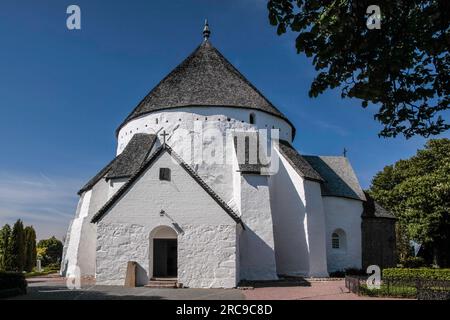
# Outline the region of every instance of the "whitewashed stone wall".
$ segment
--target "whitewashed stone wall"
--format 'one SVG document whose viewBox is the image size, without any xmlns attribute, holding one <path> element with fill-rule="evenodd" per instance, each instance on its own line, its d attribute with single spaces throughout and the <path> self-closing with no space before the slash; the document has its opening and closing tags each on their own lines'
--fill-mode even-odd
<svg viewBox="0 0 450 320">
<path fill-rule="evenodd" d="M 362 261 L 361 244 L 361 215 L 363 211 L 362 201 L 347 198 L 329 197 L 323 197 L 324 208 L 326 213 L 326 239 L 328 270 L 330 272 L 339 270 L 343 270 L 347 268 L 361 268 Z M 332 249 L 331 240 L 332 233 L 337 229 L 341 229 L 345 232 L 346 242 L 346 249 Z"/>
<path fill-rule="evenodd" d="M 197 172 L 226 203 L 234 201 L 232 183 L 232 153 L 229 149 L 222 152 L 225 158 L 222 165 L 209 161 L 218 157 L 226 138 L 226 131 L 231 129 L 243 131 L 259 129 L 280 129 L 280 139 L 292 141 L 292 128 L 286 121 L 270 114 L 256 110 L 241 108 L 219 107 L 182 107 L 151 113 L 130 121 L 119 130 L 118 137 L 117 155 L 122 152 L 135 133 L 147 133 L 158 134 L 165 130 L 169 135 L 167 141 L 187 163 L 196 168 Z M 183 150 L 190 150 L 194 140 L 203 142 L 202 158 L 209 160 L 199 163 L 193 163 L 190 152 L 183 152 Z M 255 116 L 255 124 L 250 124 L 249 119 L 252 112 Z M 198 125 L 202 123 L 199 131 Z"/>
<path fill-rule="evenodd" d="M 278 278 L 276 267 L 274 238 L 273 233 L 273 223 L 268 180 L 268 176 L 255 175 L 249 174 L 243 174 L 241 177 L 241 218 L 243 221 L 246 229 L 241 234 L 239 239 L 240 265 L 240 271 L 241 279 L 250 280 L 273 280 Z"/>
<path fill-rule="evenodd" d="M 285 161 L 280 161 L 278 173 L 270 177 L 270 193 L 271 205 L 273 212 L 274 234 L 277 269 L 278 273 L 284 275 L 301 275 L 305 276 L 309 274 L 309 255 L 306 230 L 304 225 L 306 218 L 306 214 L 304 190 L 303 179 L 290 169 L 290 175 L 287 170 L 286 165 L 290 165 Z"/>
<path fill-rule="evenodd" d="M 150 249 L 150 232 L 161 225 L 173 227 L 178 232 L 178 281 L 189 287 L 235 287 L 238 280 L 236 276 L 236 254 L 237 250 L 236 231 L 236 223 L 202 188 L 189 174 L 174 161 L 168 153 L 163 153 L 143 175 L 133 185 L 98 223 L 97 234 L 97 284 L 123 285 L 124 281 L 127 261 L 138 261 L 140 273 L 138 280 L 140 285 L 145 284 L 152 275 L 149 267 L 153 258 Z M 159 181 L 159 167 L 171 168 L 171 181 Z M 167 215 L 160 217 L 160 210 L 166 211 Z"/>
<path fill-rule="evenodd" d="M 231 288 L 236 286 L 238 280 L 236 277 L 237 260 L 236 225 L 221 225 L 213 227 L 210 225 L 191 225 L 183 228 L 184 232 L 179 238 L 179 272 L 178 277 L 180 282 L 190 287 L 203 288 Z"/>
<path fill-rule="evenodd" d="M 328 275 L 327 267 L 326 244 L 326 237 L 325 214 L 320 185 L 318 182 L 308 180 L 304 180 L 304 184 L 306 204 L 306 221 L 305 225 L 307 230 L 306 234 L 308 235 L 309 263 L 309 276 L 314 277 L 327 277 Z"/>
<path fill-rule="evenodd" d="M 89 206 L 92 192 L 88 191 L 81 195 L 78 203 L 75 217 L 70 223 L 65 242 L 63 250 L 63 254 L 61 266 L 61 275 L 65 276 L 69 274 L 75 274 L 77 268 L 79 267 L 78 254 L 80 242 L 82 237 L 82 227 L 85 219 L 88 215 Z"/>
<path fill-rule="evenodd" d="M 222 130 L 229 128 L 238 129 L 268 129 L 275 128 L 280 129 L 280 139 L 292 142 L 292 128 L 285 120 L 264 112 L 256 110 L 241 108 L 219 107 L 181 107 L 160 111 L 148 114 L 130 121 L 119 130 L 118 137 L 117 155 L 122 152 L 135 133 L 154 133 L 159 132 L 163 129 L 170 133 L 176 128 L 185 128 L 192 131 L 194 127 L 194 121 L 212 122 L 216 122 L 215 126 Z M 252 112 L 255 116 L 255 122 L 252 126 L 248 120 Z"/>
<path fill-rule="evenodd" d="M 327 270 L 325 235 L 325 218 L 320 187 L 320 183 L 303 179 L 277 149 L 276 151 L 280 160 L 279 170 L 277 174 L 271 177 L 271 190 L 274 220 L 275 245 L 277 258 L 277 269 L 279 274 L 302 275 L 321 277 L 328 275 Z"/>
<path fill-rule="evenodd" d="M 75 219 L 71 222 L 66 240 L 64 253 L 62 263 L 62 275 L 67 270 L 76 270 L 73 268 L 78 267 L 81 276 L 94 276 L 96 271 L 96 249 L 97 225 L 90 223 L 93 216 L 104 204 L 110 196 L 110 189 L 109 185 L 104 179 L 100 179 L 93 187 L 92 189 L 85 192 L 81 195 Z"/>
</svg>

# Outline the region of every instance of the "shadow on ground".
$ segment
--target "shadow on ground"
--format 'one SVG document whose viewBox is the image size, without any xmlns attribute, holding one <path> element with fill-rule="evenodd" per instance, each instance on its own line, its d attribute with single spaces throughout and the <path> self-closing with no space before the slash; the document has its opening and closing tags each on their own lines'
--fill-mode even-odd
<svg viewBox="0 0 450 320">
<path fill-rule="evenodd" d="M 84 286 L 80 289 L 71 290 L 61 283 L 45 283 L 37 282 L 29 285 L 26 295 L 19 296 L 8 298 L 16 300 L 211 300 L 241 300 L 245 298 L 241 290 L 233 289 L 180 289 L 150 288 L 143 287 L 129 288 L 121 286 Z"/>
<path fill-rule="evenodd" d="M 248 287 L 259 288 L 282 287 L 310 287 L 311 283 L 305 279 L 300 277 L 296 277 L 294 278 L 283 278 L 278 280 L 274 280 L 258 281 L 243 280 L 239 283 L 239 287 Z"/>
</svg>

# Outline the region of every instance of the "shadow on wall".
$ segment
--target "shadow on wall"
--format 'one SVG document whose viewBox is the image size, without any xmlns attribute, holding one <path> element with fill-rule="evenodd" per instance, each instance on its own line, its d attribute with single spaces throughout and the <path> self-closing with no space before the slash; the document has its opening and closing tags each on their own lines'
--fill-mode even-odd
<svg viewBox="0 0 450 320">
<path fill-rule="evenodd" d="M 276 265 L 272 265 L 267 261 L 274 261 L 274 249 L 267 245 L 265 241 L 258 236 L 249 226 L 245 225 L 245 229 L 240 238 L 240 251 L 240 280 L 267 279 L 273 279 L 276 274 Z"/>
<path fill-rule="evenodd" d="M 147 272 L 138 262 L 136 265 L 136 285 L 138 286 L 142 286 L 148 284 L 149 280 L 149 277 Z"/>
<path fill-rule="evenodd" d="M 282 183 L 283 189 L 271 186 L 271 196 L 275 201 L 275 206 L 272 212 L 272 217 L 274 225 L 274 236 L 277 271 L 280 274 L 287 274 L 296 275 L 309 272 L 309 252 L 307 246 L 307 242 L 304 225 L 306 210 L 304 203 L 296 189 L 284 166 L 280 163 L 277 180 Z"/>
</svg>

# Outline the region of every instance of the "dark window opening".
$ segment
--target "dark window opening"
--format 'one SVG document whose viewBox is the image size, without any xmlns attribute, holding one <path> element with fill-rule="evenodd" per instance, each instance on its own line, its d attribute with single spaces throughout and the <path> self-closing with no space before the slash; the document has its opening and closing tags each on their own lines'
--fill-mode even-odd
<svg viewBox="0 0 450 320">
<path fill-rule="evenodd" d="M 332 248 L 335 249 L 339 249 L 340 247 L 340 239 L 338 234 L 337 233 L 333 233 L 332 236 Z"/>
<path fill-rule="evenodd" d="M 251 113 L 249 117 L 249 123 L 251 124 L 255 124 L 255 114 L 253 113 Z"/>
<path fill-rule="evenodd" d="M 170 181 L 171 179 L 171 172 L 169 168 L 160 168 L 160 170 L 159 179 L 163 181 Z"/>
</svg>

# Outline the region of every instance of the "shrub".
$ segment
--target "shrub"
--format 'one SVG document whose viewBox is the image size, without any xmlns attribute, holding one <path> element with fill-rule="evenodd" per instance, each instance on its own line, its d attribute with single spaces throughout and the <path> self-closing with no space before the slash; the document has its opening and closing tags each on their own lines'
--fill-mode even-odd
<svg viewBox="0 0 450 320">
<path fill-rule="evenodd" d="M 389 286 L 385 284 L 382 284 L 379 289 L 369 289 L 365 283 L 360 286 L 360 294 L 367 296 L 373 296 L 371 297 L 380 296 L 385 296 L 405 298 L 415 298 L 417 294 L 417 288 L 410 286 Z"/>
<path fill-rule="evenodd" d="M 59 271 L 60 269 L 60 263 L 51 263 L 49 264 L 44 268 L 50 270 L 54 270 Z"/>
<path fill-rule="evenodd" d="M 344 278 L 345 276 L 345 271 L 339 270 L 338 271 L 334 271 L 329 273 L 329 276 L 333 278 Z"/>
<path fill-rule="evenodd" d="M 382 273 L 383 279 L 396 279 L 409 280 L 413 279 L 420 280 L 445 280 L 450 281 L 450 269 L 444 269 L 422 268 L 415 269 L 411 268 L 387 268 L 389 269 L 384 269 Z"/>
<path fill-rule="evenodd" d="M 405 268 L 419 268 L 427 266 L 425 260 L 421 257 L 407 257 L 401 261 L 402 266 Z"/>
<path fill-rule="evenodd" d="M 348 268 L 346 269 L 345 270 L 345 274 L 351 276 L 349 275 L 358 276 L 366 276 L 368 275 L 366 271 L 362 269 L 352 268 Z"/>
<path fill-rule="evenodd" d="M 0 272 L 0 291 L 3 290 L 17 289 L 20 293 L 24 294 L 26 293 L 27 283 L 24 274 L 20 273 L 6 272 Z"/>
</svg>

